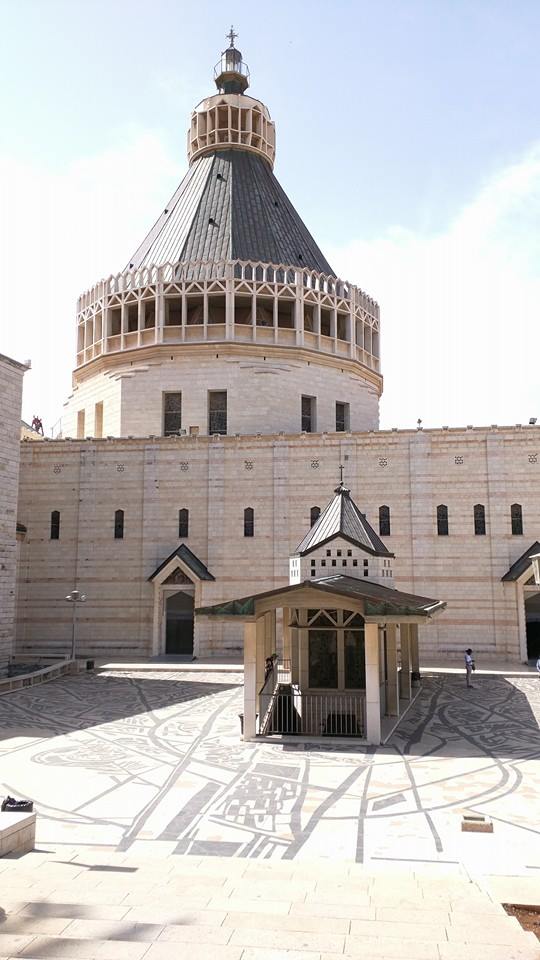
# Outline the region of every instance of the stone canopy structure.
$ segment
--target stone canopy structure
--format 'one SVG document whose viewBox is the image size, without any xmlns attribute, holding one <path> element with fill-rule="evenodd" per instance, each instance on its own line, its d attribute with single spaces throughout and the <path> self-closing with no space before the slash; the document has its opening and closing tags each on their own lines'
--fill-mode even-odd
<svg viewBox="0 0 540 960">
<path fill-rule="evenodd" d="M 250 74 L 240 52 L 233 44 L 224 50 L 214 72 L 217 91 L 201 101 L 191 115 L 187 138 L 189 167 L 177 190 L 121 271 L 99 281 L 78 299 L 76 319 L 77 344 L 72 392 L 65 405 L 59 437 L 22 443 L 18 515 L 22 528 L 17 594 L 17 650 L 32 656 L 70 650 L 71 612 L 63 598 L 75 587 L 88 597 L 77 623 L 77 650 L 91 657 L 128 658 L 168 654 L 226 656 L 243 651 L 243 629 L 239 617 L 207 615 L 196 611 L 280 591 L 323 592 L 328 578 L 355 581 L 355 589 L 444 599 L 447 608 L 419 631 L 420 655 L 455 658 L 471 645 L 479 658 L 525 660 L 540 650 L 540 608 L 533 570 L 540 534 L 540 424 L 379 431 L 379 400 L 382 390 L 379 306 L 361 287 L 339 278 L 275 177 L 276 131 L 267 106 L 250 95 Z M 326 607 L 339 613 L 331 629 L 346 630 L 343 609 L 365 618 L 364 596 L 355 605 Z M 345 480 L 323 511 L 343 463 Z M 277 616 L 277 640 L 283 642 L 282 614 Z M 403 369 L 403 390 L 415 371 Z M 292 605 L 284 594 L 281 611 Z"/>
</svg>

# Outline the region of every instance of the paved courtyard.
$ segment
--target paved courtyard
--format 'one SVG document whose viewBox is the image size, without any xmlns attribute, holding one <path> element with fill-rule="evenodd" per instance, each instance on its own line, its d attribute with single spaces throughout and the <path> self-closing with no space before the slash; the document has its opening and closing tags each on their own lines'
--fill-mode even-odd
<svg viewBox="0 0 540 960">
<path fill-rule="evenodd" d="M 540 878 L 540 831 L 535 811 L 540 810 L 540 683 L 537 677 L 480 677 L 474 690 L 467 691 L 461 676 L 427 676 L 421 694 L 387 746 L 378 748 L 294 743 L 243 743 L 239 738 L 238 714 L 242 708 L 241 674 L 150 672 L 83 674 L 0 698 L 0 790 L 34 797 L 38 814 L 38 845 L 94 845 L 130 855 L 151 854 L 294 860 L 321 858 L 398 867 L 401 862 L 454 864 L 460 862 L 482 873 L 519 873 Z M 495 826 L 493 835 L 461 834 L 460 815 L 467 810 L 491 815 Z"/>
</svg>

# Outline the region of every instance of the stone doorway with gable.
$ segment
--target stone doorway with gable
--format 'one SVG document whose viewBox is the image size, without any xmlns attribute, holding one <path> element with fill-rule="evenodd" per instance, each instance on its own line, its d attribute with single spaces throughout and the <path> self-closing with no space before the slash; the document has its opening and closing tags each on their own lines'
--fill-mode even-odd
<svg viewBox="0 0 540 960">
<path fill-rule="evenodd" d="M 176 656 L 195 657 L 198 653 L 196 647 L 194 610 L 201 602 L 203 581 L 215 581 L 203 562 L 183 543 L 159 565 L 149 578 L 154 587 L 153 631 L 152 652 L 153 656 Z"/>
</svg>

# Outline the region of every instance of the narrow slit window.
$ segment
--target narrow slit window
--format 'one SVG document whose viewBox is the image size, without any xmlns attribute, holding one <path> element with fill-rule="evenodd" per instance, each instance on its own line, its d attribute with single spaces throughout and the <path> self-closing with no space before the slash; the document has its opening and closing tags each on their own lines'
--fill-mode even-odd
<svg viewBox="0 0 540 960">
<path fill-rule="evenodd" d="M 523 524 L 522 505 L 515 503 L 511 505 L 511 525 L 512 535 L 523 535 Z"/>
<path fill-rule="evenodd" d="M 254 537 L 254 512 L 253 508 L 249 507 L 244 509 L 244 537 Z"/>
<path fill-rule="evenodd" d="M 475 535 L 485 535 L 486 533 L 485 506 L 481 504 L 476 504 L 473 509 L 474 513 L 474 531 Z"/>
<path fill-rule="evenodd" d="M 178 532 L 179 538 L 187 538 L 189 535 L 189 512 L 187 508 L 183 508 L 179 510 L 179 527 Z"/>
<path fill-rule="evenodd" d="M 320 516 L 321 510 L 319 506 L 312 506 L 310 510 L 310 525 L 313 526 L 316 522 Z"/>
<path fill-rule="evenodd" d="M 379 532 L 380 536 L 390 536 L 391 532 L 390 519 L 390 509 L 388 505 L 383 505 L 379 507 Z"/>
<path fill-rule="evenodd" d="M 121 508 L 115 511 L 114 518 L 114 539 L 124 539 L 124 512 Z"/>
<path fill-rule="evenodd" d="M 60 513 L 57 509 L 51 512 L 50 525 L 50 540 L 58 540 L 60 537 Z"/>
<path fill-rule="evenodd" d="M 437 532 L 439 536 L 447 536 L 449 532 L 448 515 L 448 509 L 447 505 L 437 505 Z"/>
<path fill-rule="evenodd" d="M 316 401 L 314 397 L 306 396 L 301 396 L 301 430 L 308 433 L 315 432 L 316 426 L 315 422 L 316 418 Z"/>
</svg>

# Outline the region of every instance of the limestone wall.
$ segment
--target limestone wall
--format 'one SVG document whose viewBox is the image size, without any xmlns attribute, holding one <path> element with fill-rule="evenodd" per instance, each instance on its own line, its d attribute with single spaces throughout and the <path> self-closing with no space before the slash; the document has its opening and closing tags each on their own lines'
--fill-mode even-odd
<svg viewBox="0 0 540 960">
<path fill-rule="evenodd" d="M 203 583 L 202 603 L 209 604 L 288 583 L 288 560 L 309 527 L 310 507 L 326 505 L 339 478 L 338 463 L 345 464 L 344 478 L 355 501 L 378 531 L 378 509 L 383 503 L 391 508 L 391 536 L 383 538 L 396 557 L 393 563 L 395 587 L 448 602 L 448 610 L 420 633 L 422 652 L 457 656 L 470 644 L 479 656 L 519 658 L 518 623 L 514 587 L 499 579 L 532 542 L 540 538 L 540 427 L 527 427 L 287 436 L 112 440 L 23 444 L 19 518 L 29 529 L 21 554 L 19 641 L 21 648 L 68 648 L 71 612 L 62 597 L 77 585 L 89 598 L 80 613 L 80 650 L 90 655 L 147 655 L 151 649 L 154 594 L 147 577 L 178 546 L 178 509 L 186 507 L 190 513 L 189 547 L 208 567 L 216 581 Z M 199 654 L 239 649 L 243 638 L 239 626 L 201 621 L 196 624 L 196 646 Z M 510 504 L 523 504 L 524 535 L 511 534 Z M 487 536 L 474 535 L 473 505 L 486 505 Z M 449 536 L 437 536 L 436 505 L 449 506 Z M 243 510 L 249 505 L 255 510 L 255 537 L 243 537 Z M 113 539 L 114 510 L 125 510 L 125 539 Z M 50 511 L 61 510 L 60 540 L 49 540 Z"/>
<path fill-rule="evenodd" d="M 95 420 L 97 403 L 103 403 L 103 415 L 102 436 L 121 436 L 121 380 L 111 373 L 100 372 L 83 381 L 77 386 L 64 406 L 62 417 L 62 437 L 78 438 L 78 411 L 84 411 L 84 427 L 83 436 L 96 436 L 96 425 Z"/>
<path fill-rule="evenodd" d="M 16 530 L 20 443 L 22 390 L 23 378 L 26 367 L 0 354 L 0 572 L 0 669 L 5 666 L 12 652 L 14 632 L 16 570 Z"/>
<path fill-rule="evenodd" d="M 208 391 L 227 391 L 228 433 L 252 434 L 297 433 L 301 432 L 301 398 L 302 394 L 316 398 L 316 428 L 319 432 L 336 430 L 336 401 L 350 405 L 350 430 L 360 431 L 378 428 L 378 385 L 369 379 L 369 370 L 363 378 L 361 365 L 317 356 L 310 363 L 294 350 L 256 355 L 233 350 L 221 356 L 221 345 L 217 344 L 212 349 L 202 346 L 191 353 L 171 348 L 171 353 L 161 350 L 150 362 L 118 365 L 107 374 L 101 372 L 79 381 L 79 385 L 66 405 L 63 417 L 63 435 L 77 437 L 77 411 L 85 410 L 85 436 L 94 436 L 94 404 L 103 401 L 104 435 L 146 437 L 150 435 L 161 436 L 163 431 L 163 393 L 182 392 L 182 428 L 196 427 L 201 434 L 208 434 Z"/>
</svg>

